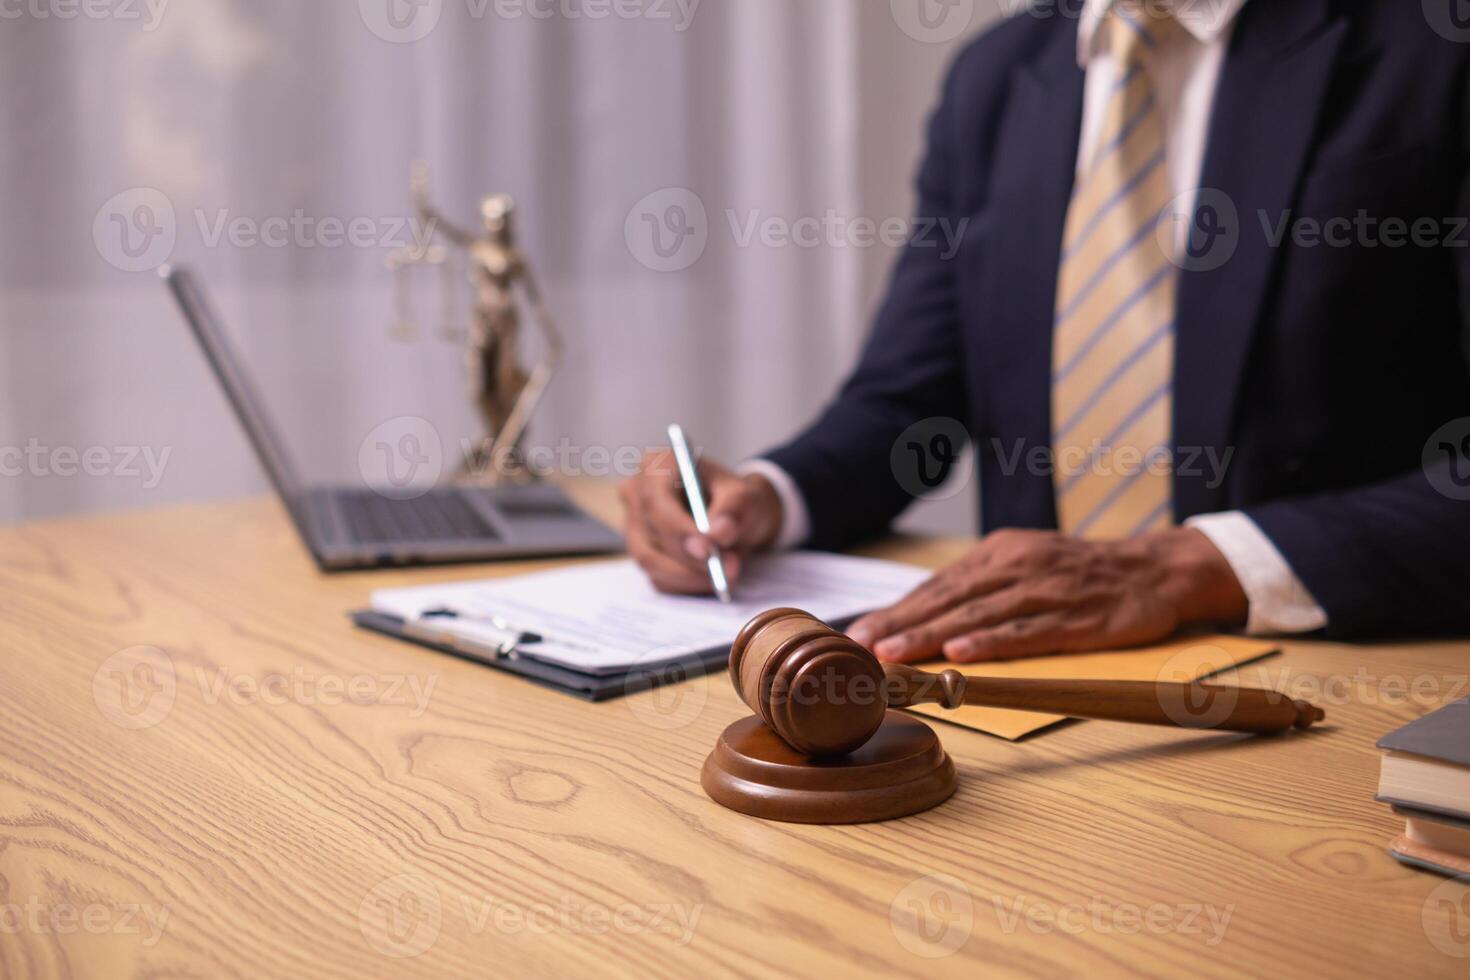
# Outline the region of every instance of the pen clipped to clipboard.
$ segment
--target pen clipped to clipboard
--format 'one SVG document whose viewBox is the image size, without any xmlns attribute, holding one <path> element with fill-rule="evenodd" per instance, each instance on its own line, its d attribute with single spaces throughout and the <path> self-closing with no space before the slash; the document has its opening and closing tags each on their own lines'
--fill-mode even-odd
<svg viewBox="0 0 1470 980">
<path fill-rule="evenodd" d="M 404 619 L 403 631 L 414 637 L 436 643 L 448 645 L 467 655 L 488 659 L 517 658 L 523 647 L 542 642 L 543 638 L 540 633 L 515 627 L 502 617 L 461 611 L 445 605 L 423 611 L 416 619 Z"/>
</svg>

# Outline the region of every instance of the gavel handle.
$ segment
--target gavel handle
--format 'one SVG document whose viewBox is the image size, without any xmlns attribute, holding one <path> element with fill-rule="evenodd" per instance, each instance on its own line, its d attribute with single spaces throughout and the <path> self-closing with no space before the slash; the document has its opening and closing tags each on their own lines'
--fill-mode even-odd
<svg viewBox="0 0 1470 980">
<path fill-rule="evenodd" d="M 889 707 L 903 707 L 923 703 L 936 703 L 950 709 L 967 705 L 1028 710 L 1077 717 L 1179 727 L 1263 733 L 1280 732 L 1292 727 L 1305 728 L 1326 716 L 1314 705 L 1263 689 L 1174 682 L 970 678 L 953 669 L 931 674 L 906 665 L 884 664 Z"/>
</svg>

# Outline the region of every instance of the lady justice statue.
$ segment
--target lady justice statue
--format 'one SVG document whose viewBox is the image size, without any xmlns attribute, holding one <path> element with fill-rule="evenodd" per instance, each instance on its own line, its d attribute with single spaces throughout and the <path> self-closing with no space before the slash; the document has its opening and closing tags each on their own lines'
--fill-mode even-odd
<svg viewBox="0 0 1470 980">
<path fill-rule="evenodd" d="M 533 477 L 520 453 L 520 442 L 561 356 L 561 338 L 523 254 L 515 244 L 513 202 L 507 194 L 485 196 L 480 205 L 482 228 L 477 234 L 467 231 L 445 219 L 429 202 L 427 165 L 421 161 L 412 165 L 411 198 L 428 237 L 390 254 L 386 265 L 398 277 L 399 313 L 393 333 L 409 339 L 418 332 L 408 309 L 405 275 L 412 265 L 451 267 L 446 247 L 433 242 L 438 237 L 464 253 L 467 274 L 474 291 L 465 355 L 471 385 L 486 430 L 467 455 L 459 481 L 489 484 L 527 481 Z M 527 373 L 520 358 L 520 299 L 524 301 L 546 344 L 542 359 Z M 447 333 L 458 340 L 458 330 Z"/>
</svg>

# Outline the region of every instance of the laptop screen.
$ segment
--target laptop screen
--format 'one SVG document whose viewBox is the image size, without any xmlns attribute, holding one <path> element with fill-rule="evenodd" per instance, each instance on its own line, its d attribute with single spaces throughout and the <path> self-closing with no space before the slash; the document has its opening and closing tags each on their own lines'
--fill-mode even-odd
<svg viewBox="0 0 1470 980">
<path fill-rule="evenodd" d="M 285 443 L 265 409 L 263 401 L 244 368 L 242 361 L 226 336 L 199 282 L 189 269 L 165 267 L 160 270 L 205 353 L 249 439 L 276 489 L 299 522 L 304 515 L 296 514 L 302 484 L 286 453 Z"/>
</svg>

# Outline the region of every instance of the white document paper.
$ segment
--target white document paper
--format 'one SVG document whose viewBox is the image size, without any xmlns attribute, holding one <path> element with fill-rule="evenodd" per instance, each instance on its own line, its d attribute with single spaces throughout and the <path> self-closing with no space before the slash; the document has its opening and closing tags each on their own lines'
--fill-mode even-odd
<svg viewBox="0 0 1470 980">
<path fill-rule="evenodd" d="M 374 610 L 399 617 L 407 623 L 432 623 L 434 630 L 478 641 L 498 632 L 491 622 L 541 636 L 541 641 L 520 644 L 516 653 L 593 674 L 621 672 L 728 646 L 741 626 L 759 612 L 778 606 L 798 607 L 827 622 L 841 622 L 896 601 L 931 574 L 926 569 L 882 560 L 801 551 L 762 556 L 750 561 L 735 586 L 735 602 L 726 605 L 711 597 L 672 596 L 657 592 L 631 560 L 600 562 L 517 577 L 374 591 L 371 602 Z M 452 610 L 458 616 L 421 618 L 433 610 Z"/>
</svg>

